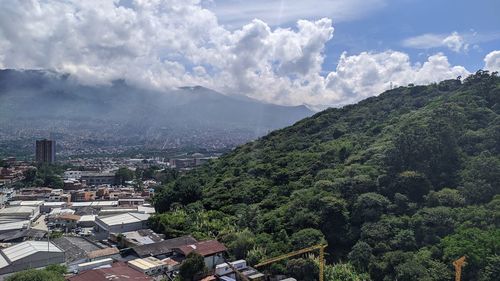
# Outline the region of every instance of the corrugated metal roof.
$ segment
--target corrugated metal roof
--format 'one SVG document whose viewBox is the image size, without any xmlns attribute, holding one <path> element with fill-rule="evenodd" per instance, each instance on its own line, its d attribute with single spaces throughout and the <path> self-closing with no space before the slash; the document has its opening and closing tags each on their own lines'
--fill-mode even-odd
<svg viewBox="0 0 500 281">
<path fill-rule="evenodd" d="M 126 214 L 121 214 L 112 216 L 100 217 L 99 218 L 103 223 L 109 226 L 125 224 L 138 222 L 145 221 L 149 218 L 150 214 L 132 213 L 124 213 Z"/>
<path fill-rule="evenodd" d="M 1 254 L 0 256 L 0 268 L 3 268 L 9 265 L 9 263 Z"/>
<path fill-rule="evenodd" d="M 27 241 L 22 243 L 12 246 L 2 250 L 3 254 L 12 262 L 40 252 L 62 252 L 62 250 L 55 246 L 53 243 L 41 241 Z"/>
<path fill-rule="evenodd" d="M 30 225 L 30 221 L 28 220 L 22 220 L 20 221 L 8 222 L 4 222 L 0 223 L 0 229 L 1 231 L 16 230 L 22 229 Z"/>
<path fill-rule="evenodd" d="M 36 209 L 37 211 L 37 207 L 29 206 L 14 206 L 12 207 L 8 207 L 0 210 L 0 215 L 18 214 L 27 213 L 33 213 Z"/>
</svg>

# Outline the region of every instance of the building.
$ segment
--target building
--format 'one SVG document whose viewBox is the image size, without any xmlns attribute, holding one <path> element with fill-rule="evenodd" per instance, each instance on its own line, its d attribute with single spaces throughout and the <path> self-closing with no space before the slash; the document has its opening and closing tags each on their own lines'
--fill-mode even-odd
<svg viewBox="0 0 500 281">
<path fill-rule="evenodd" d="M 190 236 L 184 236 L 182 237 L 174 238 L 166 240 L 159 242 L 146 244 L 139 246 L 134 247 L 131 249 L 135 255 L 141 258 L 152 256 L 159 258 L 163 258 L 168 257 L 174 254 L 174 249 L 186 245 L 190 245 L 198 242 L 197 240 Z"/>
<path fill-rule="evenodd" d="M 184 245 L 179 247 L 175 249 L 175 251 L 185 257 L 190 253 L 194 251 L 195 252 L 203 256 L 206 267 L 210 270 L 214 270 L 217 265 L 224 263 L 224 259 L 223 255 L 228 249 L 221 243 L 216 240 L 206 240 L 208 241 L 203 241 L 188 245 Z"/>
<path fill-rule="evenodd" d="M 1 250 L 0 253 L 0 275 L 8 273 L 15 272 L 31 268 L 37 268 L 44 267 L 51 264 L 55 264 L 64 263 L 65 260 L 64 255 L 64 251 L 59 248 L 52 243 L 45 241 L 26 241 Z"/>
<path fill-rule="evenodd" d="M 129 261 L 128 260 L 128 265 L 133 268 L 145 274 L 150 276 L 154 276 L 162 274 L 168 271 L 168 265 L 160 260 L 156 258 L 152 257 L 148 257 L 146 258 L 140 258 Z"/>
<path fill-rule="evenodd" d="M 153 281 L 154 279 L 147 275 L 128 266 L 122 262 L 117 262 L 107 267 L 83 271 L 76 275 L 68 278 L 69 281 L 86 281 L 90 280 L 95 281 L 107 281 L 111 280 L 116 281 L 128 281 L 132 280 L 137 281 Z"/>
<path fill-rule="evenodd" d="M 54 239 L 52 242 L 65 252 L 65 262 L 69 265 L 71 270 L 76 269 L 76 264 L 107 258 L 110 256 L 117 255 L 119 254 L 119 250 L 115 248 L 108 247 L 85 238 L 76 236 L 66 236 Z"/>
<path fill-rule="evenodd" d="M 39 216 L 40 212 L 40 206 L 29 206 L 19 205 L 17 206 L 11 206 L 0 210 L 0 224 L 4 223 L 20 221 L 31 221 L 35 220 Z"/>
<path fill-rule="evenodd" d="M 82 182 L 90 186 L 105 185 L 115 185 L 116 183 L 115 173 L 109 172 L 90 172 L 86 171 L 81 173 L 81 177 L 80 178 Z"/>
<path fill-rule="evenodd" d="M 152 229 L 142 229 L 140 230 L 120 233 L 120 234 L 110 234 L 110 240 L 119 244 L 121 247 L 128 248 L 142 245 L 151 244 L 163 241 L 164 235 L 155 233 Z"/>
<path fill-rule="evenodd" d="M 126 213 L 117 215 L 102 217 L 100 216 L 96 218 L 95 222 L 96 226 L 95 235 L 97 239 L 107 239 L 111 233 L 120 233 L 138 230 L 142 229 L 147 228 L 147 221 L 150 215 L 149 214 L 133 213 Z"/>
<path fill-rule="evenodd" d="M 37 140 L 36 143 L 36 156 L 35 158 L 37 163 L 54 163 L 56 160 L 55 154 L 56 156 L 55 140 L 50 140 L 45 139 L 41 140 Z"/>
</svg>

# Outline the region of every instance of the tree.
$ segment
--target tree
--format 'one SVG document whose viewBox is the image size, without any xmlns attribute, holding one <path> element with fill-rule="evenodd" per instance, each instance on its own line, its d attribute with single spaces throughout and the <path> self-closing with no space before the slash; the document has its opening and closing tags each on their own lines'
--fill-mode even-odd
<svg viewBox="0 0 500 281">
<path fill-rule="evenodd" d="M 50 265 L 43 269 L 39 270 L 33 269 L 26 270 L 15 273 L 9 276 L 4 280 L 8 281 L 65 281 L 64 274 L 66 271 L 66 267 L 62 265 Z"/>
<path fill-rule="evenodd" d="M 439 191 L 431 191 L 426 197 L 426 204 L 430 207 L 444 206 L 449 207 L 459 207 L 465 205 L 465 199 L 458 190 L 447 188 L 445 188 Z"/>
<path fill-rule="evenodd" d="M 193 252 L 189 253 L 186 258 L 182 263 L 180 267 L 179 274 L 182 281 L 191 281 L 198 280 L 199 277 L 204 274 L 206 270 L 203 256 L 193 251 Z"/>
<path fill-rule="evenodd" d="M 374 221 L 378 220 L 383 213 L 384 213 L 390 202 L 386 197 L 377 193 L 369 192 L 371 193 L 365 193 L 359 196 L 354 205 L 354 219 L 358 222 L 370 221 Z"/>
<path fill-rule="evenodd" d="M 371 281 L 367 273 L 361 273 L 357 272 L 353 265 L 349 263 L 341 263 L 337 264 L 331 265 L 326 265 L 325 270 L 325 281 Z"/>
<path fill-rule="evenodd" d="M 372 254 L 372 249 L 368 243 L 362 241 L 358 241 L 353 247 L 351 251 L 348 255 L 348 258 L 351 263 L 359 270 L 364 271 L 366 272 L 370 263 L 370 261 L 374 258 Z"/>
<path fill-rule="evenodd" d="M 309 259 L 297 258 L 299 259 L 292 259 L 287 262 L 286 267 L 287 273 L 298 280 L 305 281 L 314 281 L 318 280 L 317 276 L 319 275 L 319 269 L 317 265 L 313 260 Z"/>
<path fill-rule="evenodd" d="M 316 229 L 308 228 L 306 228 L 292 234 L 291 238 L 290 236 L 290 241 L 293 248 L 293 250 L 297 250 L 319 244 L 323 244 L 326 242 L 324 236 L 322 232 Z"/>
<path fill-rule="evenodd" d="M 126 181 L 131 181 L 134 177 L 134 172 L 131 170 L 125 167 L 122 167 L 118 169 L 118 170 L 115 174 L 116 181 L 121 185 L 124 185 Z"/>
<path fill-rule="evenodd" d="M 230 251 L 236 260 L 246 259 L 247 254 L 255 245 L 255 236 L 252 232 L 247 229 L 228 236 L 224 241 Z"/>
</svg>

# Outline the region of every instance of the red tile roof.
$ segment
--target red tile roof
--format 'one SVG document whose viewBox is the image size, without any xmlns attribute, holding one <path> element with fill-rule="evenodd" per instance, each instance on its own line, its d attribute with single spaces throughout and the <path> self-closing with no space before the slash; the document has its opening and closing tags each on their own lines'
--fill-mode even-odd
<svg viewBox="0 0 500 281">
<path fill-rule="evenodd" d="M 206 240 L 208 241 L 203 241 L 193 244 L 181 246 L 177 249 L 177 251 L 185 256 L 186 256 L 193 251 L 203 256 L 210 256 L 215 254 L 218 253 L 227 251 L 227 248 L 221 243 L 216 240 Z"/>
<path fill-rule="evenodd" d="M 68 278 L 67 280 L 72 281 L 111 281 L 109 280 L 118 281 L 153 281 L 154 279 L 148 276 L 143 273 L 129 267 L 124 263 L 118 262 L 113 264 L 111 268 L 104 268 L 84 271 L 81 273 L 74 276 Z"/>
</svg>

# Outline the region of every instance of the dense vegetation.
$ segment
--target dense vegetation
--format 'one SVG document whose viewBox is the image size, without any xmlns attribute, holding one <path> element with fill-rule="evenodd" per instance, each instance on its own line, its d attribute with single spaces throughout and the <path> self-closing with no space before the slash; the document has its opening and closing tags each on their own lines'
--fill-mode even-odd
<svg viewBox="0 0 500 281">
<path fill-rule="evenodd" d="M 54 265 L 50 265 L 43 269 L 31 269 L 17 272 L 5 278 L 6 281 L 65 281 L 64 274 L 66 273 L 67 269 L 65 266 L 56 264 L 52 264 Z"/>
<path fill-rule="evenodd" d="M 155 208 L 161 213 L 151 219 L 152 227 L 170 237 L 191 233 L 200 238 L 214 237 L 226 243 L 234 258 L 245 258 L 251 263 L 324 241 L 328 243 L 328 263 L 325 280 L 451 280 L 454 275 L 452 261 L 466 254 L 467 262 L 463 272 L 463 280 L 494 280 L 499 277 L 500 253 L 500 78 L 494 73 L 480 71 L 463 80 L 449 80 L 426 86 L 399 87 L 356 104 L 337 109 L 328 109 L 287 128 L 273 132 L 258 140 L 242 146 L 197 170 L 170 181 L 160 189 L 155 199 Z M 284 272 L 297 276 L 314 269 L 307 260 L 298 259 L 270 266 L 269 271 Z"/>
</svg>

